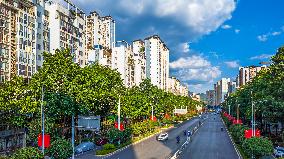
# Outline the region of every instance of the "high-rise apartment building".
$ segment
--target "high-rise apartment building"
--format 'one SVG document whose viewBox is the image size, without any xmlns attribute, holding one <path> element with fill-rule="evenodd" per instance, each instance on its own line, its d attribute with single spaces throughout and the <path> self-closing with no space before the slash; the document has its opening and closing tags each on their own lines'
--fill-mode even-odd
<svg viewBox="0 0 284 159">
<path fill-rule="evenodd" d="M 206 91 L 206 98 L 207 104 L 211 106 L 215 106 L 216 105 L 215 100 L 215 91 L 213 90 L 210 90 Z"/>
<path fill-rule="evenodd" d="M 168 79 L 167 88 L 168 92 L 170 92 L 176 95 L 187 96 L 188 96 L 188 89 L 187 87 L 182 85 L 180 81 L 176 78 L 175 77 L 171 77 Z"/>
<path fill-rule="evenodd" d="M 239 87 L 240 87 L 251 81 L 256 75 L 257 77 L 258 72 L 262 70 L 267 68 L 267 66 L 265 65 L 261 66 L 254 66 L 240 67 L 239 70 L 239 76 L 238 74 L 239 80 Z"/>
<path fill-rule="evenodd" d="M 97 62 L 102 65 L 111 67 L 111 60 L 112 62 L 111 56 L 112 50 L 115 44 L 115 22 L 111 16 L 100 17 L 100 16 L 97 12 L 93 11 L 93 13 L 92 11 L 88 17 L 87 15 L 86 22 L 87 25 L 86 30 L 86 51 L 89 56 L 88 62 L 92 63 L 93 62 Z"/>
<path fill-rule="evenodd" d="M 125 41 L 118 41 L 115 43 L 115 47 L 112 50 L 112 69 L 116 69 L 121 75 L 122 80 L 126 87 L 131 87 L 135 85 L 134 76 L 134 60 L 133 58 L 134 56 L 131 45 L 130 45 Z"/>
<path fill-rule="evenodd" d="M 138 86 L 145 78 L 146 80 L 146 64 L 145 47 L 144 42 L 141 40 L 134 40 L 132 46 L 133 46 L 134 60 L 134 77 L 135 85 L 137 85 Z"/>
<path fill-rule="evenodd" d="M 50 17 L 50 52 L 53 53 L 58 49 L 63 48 L 70 48 L 71 55 L 74 55 L 74 62 L 79 64 L 83 68 L 87 63 L 87 55 L 85 52 L 85 13 L 76 6 L 69 2 L 65 5 L 57 2 L 46 3 L 46 9 L 50 14 L 49 19 Z"/>
<path fill-rule="evenodd" d="M 14 1 L 6 0 L 2 0 L 0 3 L 0 71 L 0 82 L 4 82 L 6 80 L 10 80 L 12 76 L 18 75 L 28 79 L 33 75 L 42 64 L 43 59 L 42 56 L 43 51 L 49 51 L 49 17 L 48 13 L 45 9 L 45 0 L 28 0 L 22 1 L 18 0 Z"/>
<path fill-rule="evenodd" d="M 230 78 L 222 78 L 221 80 L 217 82 L 214 86 L 215 95 L 215 99 L 216 105 L 219 105 L 224 101 L 229 88 L 228 87 L 228 82 L 230 82 Z"/>
<path fill-rule="evenodd" d="M 158 35 L 154 35 L 149 37 L 145 38 L 145 44 L 146 64 L 146 77 L 150 79 L 152 84 L 158 86 L 158 88 L 165 90 L 167 90 L 167 86 L 169 74 L 169 50 L 165 43 L 164 43 Z"/>
</svg>

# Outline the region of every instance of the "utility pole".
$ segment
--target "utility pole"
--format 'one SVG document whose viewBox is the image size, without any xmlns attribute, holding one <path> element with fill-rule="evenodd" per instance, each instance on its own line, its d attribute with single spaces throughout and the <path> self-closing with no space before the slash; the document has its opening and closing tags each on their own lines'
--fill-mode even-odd
<svg viewBox="0 0 284 159">
<path fill-rule="evenodd" d="M 255 134 L 255 125 L 254 112 L 254 105 L 253 98 L 252 94 L 253 95 L 251 90 L 251 97 L 252 111 L 252 115 L 251 113 L 252 117 L 252 135 L 254 138 Z"/>
<path fill-rule="evenodd" d="M 122 130 L 120 128 L 120 123 L 121 125 L 120 120 L 120 113 L 121 109 L 120 102 L 120 94 L 119 96 L 118 109 L 118 130 Z"/>
<path fill-rule="evenodd" d="M 44 139 L 45 129 L 44 124 L 45 126 L 44 121 L 44 109 L 43 108 L 44 104 L 43 106 L 44 98 L 44 85 L 42 85 L 42 96 L 41 111 L 41 116 L 42 130 L 42 152 L 44 156 Z"/>
<path fill-rule="evenodd" d="M 74 159 L 75 150 L 74 145 L 75 147 L 75 126 L 74 117 L 74 113 L 72 116 L 72 152 L 73 150 L 72 155 L 72 159 Z"/>
</svg>

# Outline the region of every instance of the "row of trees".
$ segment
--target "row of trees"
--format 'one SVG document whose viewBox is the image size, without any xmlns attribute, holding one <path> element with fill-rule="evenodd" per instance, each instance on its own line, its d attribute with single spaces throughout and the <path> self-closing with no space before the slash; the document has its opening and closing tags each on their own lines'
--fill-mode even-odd
<svg viewBox="0 0 284 159">
<path fill-rule="evenodd" d="M 237 110 L 239 106 L 240 117 L 244 122 L 246 124 L 250 124 L 252 111 L 251 107 L 254 105 L 255 111 L 255 116 L 257 127 L 266 133 L 271 131 L 270 130 L 271 123 L 276 123 L 280 122 L 283 129 L 284 123 L 284 61 L 284 47 L 280 47 L 277 51 L 275 55 L 271 59 L 271 63 L 267 69 L 260 71 L 256 77 L 250 82 L 228 97 L 226 101 L 223 104 L 227 111 L 229 111 L 229 106 L 233 116 L 237 116 Z M 276 136 L 277 134 L 277 124 L 276 126 Z"/>
<path fill-rule="evenodd" d="M 202 104 L 194 101 L 188 97 L 178 96 L 162 90 L 157 87 L 152 85 L 149 79 L 144 80 L 140 85 L 132 88 L 126 88 L 123 84 L 119 72 L 98 64 L 92 64 L 82 68 L 73 61 L 73 57 L 68 49 L 63 50 L 56 50 L 55 54 L 44 53 L 44 62 L 42 67 L 31 78 L 27 80 L 21 77 L 13 77 L 10 81 L 0 84 L 0 120 L 5 122 L 7 128 L 14 129 L 25 127 L 29 129 L 29 136 L 31 141 L 35 141 L 37 136 L 40 132 L 41 104 L 43 104 L 44 108 L 46 124 L 46 132 L 52 134 L 51 139 L 70 137 L 71 121 L 72 115 L 100 115 L 104 120 L 108 116 L 116 114 L 118 101 L 120 98 L 121 104 L 121 115 L 128 119 L 133 123 L 140 122 L 145 119 L 149 119 L 151 115 L 151 109 L 153 105 L 155 115 L 158 119 L 162 119 L 165 114 L 172 114 L 175 107 L 188 107 L 188 110 L 195 111 L 196 106 Z"/>
</svg>

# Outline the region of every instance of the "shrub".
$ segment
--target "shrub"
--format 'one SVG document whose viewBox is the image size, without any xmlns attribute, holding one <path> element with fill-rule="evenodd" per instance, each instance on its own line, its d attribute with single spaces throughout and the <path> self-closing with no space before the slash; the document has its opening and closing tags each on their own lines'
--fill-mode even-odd
<svg viewBox="0 0 284 159">
<path fill-rule="evenodd" d="M 104 146 L 103 144 L 103 149 L 102 150 L 98 150 L 96 151 L 96 155 L 105 155 L 109 153 L 113 152 L 117 149 L 116 148 L 114 144 L 105 144 Z"/>
<path fill-rule="evenodd" d="M 247 128 L 245 126 L 238 124 L 234 124 L 236 125 L 231 125 L 229 129 L 232 134 L 232 136 L 234 139 L 236 143 L 240 143 L 245 139 L 244 136 L 244 132 Z"/>
<path fill-rule="evenodd" d="M 254 154 L 255 157 L 258 158 L 263 157 L 261 156 L 271 155 L 273 152 L 273 145 L 271 141 L 266 138 L 260 137 L 259 138 L 253 137 L 254 138 L 245 139 L 242 145 L 243 148 L 247 155 Z"/>
<path fill-rule="evenodd" d="M 73 151 L 72 148 L 72 146 L 70 142 L 64 139 L 58 139 L 51 143 L 50 149 L 49 147 L 47 150 L 48 154 L 53 157 L 57 159 L 65 159 L 71 156 Z"/>
<path fill-rule="evenodd" d="M 11 159 L 40 159 L 44 158 L 43 154 L 36 148 L 32 147 L 25 147 L 27 148 L 23 148 L 16 151 L 11 157 Z"/>
<path fill-rule="evenodd" d="M 108 150 L 116 149 L 115 145 L 113 144 L 105 144 L 104 146 L 103 144 L 103 149 Z"/>
</svg>

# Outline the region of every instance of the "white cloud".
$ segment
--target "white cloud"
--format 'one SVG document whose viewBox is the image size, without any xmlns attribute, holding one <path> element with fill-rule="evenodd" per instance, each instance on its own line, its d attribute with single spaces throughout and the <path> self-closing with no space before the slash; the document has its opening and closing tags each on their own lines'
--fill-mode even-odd
<svg viewBox="0 0 284 159">
<path fill-rule="evenodd" d="M 212 66 L 210 62 L 205 59 L 201 56 L 194 55 L 189 57 L 179 59 L 170 63 L 170 68 L 175 70 L 175 76 L 182 81 L 190 81 L 192 80 L 201 82 L 201 81 L 205 82 L 212 81 L 216 78 L 220 77 L 221 73 L 220 69 L 216 66 Z"/>
<path fill-rule="evenodd" d="M 280 35 L 282 33 L 280 32 L 274 32 L 270 35 L 275 36 Z"/>
<path fill-rule="evenodd" d="M 183 58 L 184 57 L 177 59 L 179 60 L 174 61 L 170 63 L 170 68 L 177 69 L 188 68 L 192 69 L 193 67 L 193 69 L 197 68 L 208 67 L 211 65 L 209 61 L 208 61 L 202 57 L 200 56 L 194 55 L 189 57 Z"/>
<path fill-rule="evenodd" d="M 188 53 L 190 50 L 190 46 L 188 42 L 184 43 L 182 43 L 179 45 L 179 49 L 184 53 Z"/>
<path fill-rule="evenodd" d="M 175 0 L 142 0 L 144 1 L 138 0 L 99 0 L 73 0 L 79 5 L 87 8 L 91 11 L 91 6 L 95 7 L 100 10 L 105 10 L 104 12 L 108 13 L 110 12 L 119 14 L 123 14 L 125 16 L 134 18 L 138 15 L 149 15 L 157 17 L 162 18 L 166 17 L 169 22 L 178 22 L 182 26 L 188 27 L 193 32 L 200 36 L 208 34 L 213 31 L 214 31 L 223 24 L 227 20 L 232 18 L 231 13 L 236 9 L 236 4 L 235 0 Z"/>
<path fill-rule="evenodd" d="M 238 61 L 225 61 L 227 62 L 223 62 L 229 67 L 232 68 L 236 68 L 240 66 Z"/>
<path fill-rule="evenodd" d="M 277 36 L 282 34 L 284 32 L 283 27 L 282 29 L 281 27 L 282 31 L 275 31 L 271 33 L 272 32 L 265 33 L 267 34 L 259 35 L 258 34 L 257 39 L 262 42 L 263 42 L 267 41 L 269 37 L 273 36 Z"/>
<path fill-rule="evenodd" d="M 256 37 L 258 38 L 257 39 L 262 42 L 268 41 L 267 40 L 267 35 L 260 35 Z"/>
<path fill-rule="evenodd" d="M 228 29 L 232 28 L 232 26 L 228 25 L 222 25 L 221 28 L 224 29 Z"/>
<path fill-rule="evenodd" d="M 238 34 L 240 31 L 240 29 L 235 29 L 235 33 Z"/>
<path fill-rule="evenodd" d="M 271 57 L 272 56 L 274 55 L 270 54 L 261 54 L 261 55 L 250 57 L 250 60 L 256 60 L 267 59 Z"/>
</svg>

